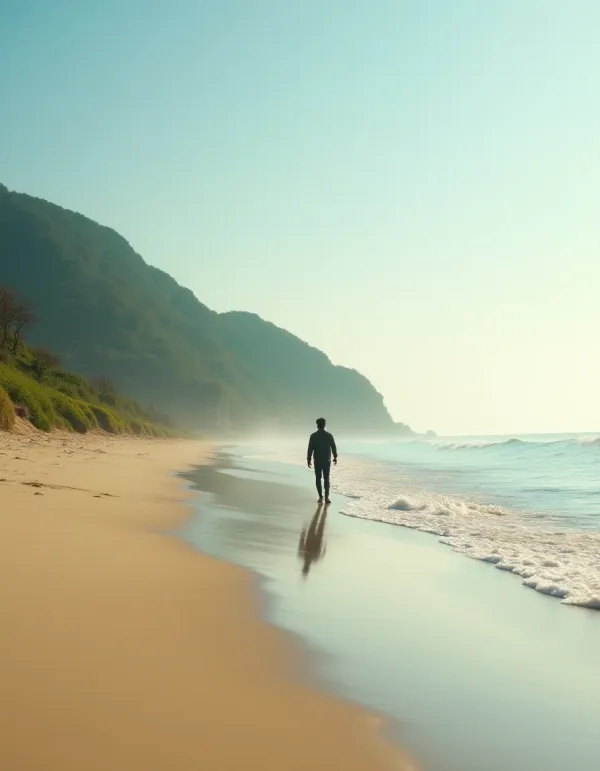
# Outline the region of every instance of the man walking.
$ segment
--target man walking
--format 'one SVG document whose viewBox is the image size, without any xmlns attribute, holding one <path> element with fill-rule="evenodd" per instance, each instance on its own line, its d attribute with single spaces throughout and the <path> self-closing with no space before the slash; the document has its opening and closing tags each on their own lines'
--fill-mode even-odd
<svg viewBox="0 0 600 771">
<path fill-rule="evenodd" d="M 333 463 L 337 465 L 337 450 L 334 438 L 331 433 L 327 432 L 325 429 L 326 422 L 324 418 L 319 418 L 316 422 L 318 430 L 310 436 L 307 455 L 307 462 L 309 469 L 314 458 L 314 468 L 316 479 L 316 485 L 319 497 L 319 503 L 323 502 L 323 491 L 322 480 L 324 483 L 326 504 L 330 504 L 329 494 L 330 488 L 330 472 L 332 456 L 333 456 Z"/>
</svg>

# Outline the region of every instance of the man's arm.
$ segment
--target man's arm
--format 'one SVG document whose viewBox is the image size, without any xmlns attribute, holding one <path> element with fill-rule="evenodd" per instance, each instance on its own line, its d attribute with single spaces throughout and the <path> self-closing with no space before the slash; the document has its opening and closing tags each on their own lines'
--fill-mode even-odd
<svg viewBox="0 0 600 771">
<path fill-rule="evenodd" d="M 311 462 L 314 451 L 314 443 L 313 436 L 311 435 L 308 446 L 307 453 L 307 464 L 310 468 Z"/>
<path fill-rule="evenodd" d="M 332 434 L 330 434 L 330 445 L 333 455 L 334 464 L 335 463 L 337 463 L 337 459 L 338 455 L 335 440 Z"/>
</svg>

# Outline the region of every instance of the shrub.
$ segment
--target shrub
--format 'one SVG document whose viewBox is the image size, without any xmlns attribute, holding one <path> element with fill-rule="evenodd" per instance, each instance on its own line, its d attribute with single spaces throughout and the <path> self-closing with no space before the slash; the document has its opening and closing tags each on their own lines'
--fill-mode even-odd
<svg viewBox="0 0 600 771">
<path fill-rule="evenodd" d="M 32 359 L 31 366 L 31 370 L 36 379 L 40 381 L 46 380 L 50 373 L 58 369 L 60 365 L 60 358 L 54 354 L 44 349 L 39 348 L 30 350 Z"/>
<path fill-rule="evenodd" d="M 103 403 L 113 407 L 117 406 L 119 401 L 119 397 L 112 393 L 107 393 L 100 397 L 99 397 Z"/>
<path fill-rule="evenodd" d="M 82 377 L 74 373 L 58 370 L 55 374 L 52 383 L 52 387 L 56 390 L 60 391 L 71 397 L 88 402 L 97 400 L 93 390 L 88 382 Z"/>
<path fill-rule="evenodd" d="M 91 404 L 90 408 L 94 416 L 99 427 L 103 430 L 110 433 L 117 434 L 123 433 L 125 430 L 125 425 L 113 412 L 100 405 Z"/>
<path fill-rule="evenodd" d="M 52 394 L 52 400 L 58 416 L 68 423 L 73 430 L 79 433 L 86 433 L 92 426 L 86 414 L 81 408 L 79 403 L 64 394 L 54 391 Z"/>
<path fill-rule="evenodd" d="M 89 381 L 89 385 L 96 394 L 100 401 L 114 404 L 114 400 L 116 397 L 117 390 L 114 384 L 107 378 L 102 376 L 98 376 Z M 112 397 L 112 401 L 107 399 L 108 396 Z"/>
<path fill-rule="evenodd" d="M 84 415 L 91 429 L 97 429 L 99 426 L 93 410 L 92 405 L 85 401 L 80 399 L 75 399 L 74 402 Z"/>
<path fill-rule="evenodd" d="M 9 395 L 12 401 L 28 408 L 32 424 L 40 430 L 49 431 L 56 422 L 56 414 L 47 390 L 19 371 L 5 364 L 0 364 L 0 384 Z"/>
<path fill-rule="evenodd" d="M 146 432 L 142 423 L 136 420 L 132 420 L 129 426 L 132 432 L 136 435 L 145 435 Z"/>
<path fill-rule="evenodd" d="M 9 430 L 14 426 L 15 420 L 15 411 L 11 400 L 7 392 L 0 386 L 0 430 Z"/>
</svg>

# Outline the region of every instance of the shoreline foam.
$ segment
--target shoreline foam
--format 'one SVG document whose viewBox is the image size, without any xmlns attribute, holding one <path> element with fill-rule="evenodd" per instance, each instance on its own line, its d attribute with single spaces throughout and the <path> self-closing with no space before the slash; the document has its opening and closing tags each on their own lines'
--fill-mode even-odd
<svg viewBox="0 0 600 771">
<path fill-rule="evenodd" d="M 390 475 L 390 465 L 384 462 L 379 463 L 364 459 L 348 459 L 345 467 L 338 472 L 337 490 L 349 499 L 343 511 L 348 516 L 400 526 L 437 536 L 438 540 L 460 554 L 492 565 L 498 569 L 518 576 L 525 587 L 559 599 L 564 604 L 595 610 L 600 609 L 600 533 L 569 530 L 565 523 L 525 517 L 509 508 L 464 496 L 440 494 L 415 485 L 413 480 L 398 479 Z"/>
</svg>

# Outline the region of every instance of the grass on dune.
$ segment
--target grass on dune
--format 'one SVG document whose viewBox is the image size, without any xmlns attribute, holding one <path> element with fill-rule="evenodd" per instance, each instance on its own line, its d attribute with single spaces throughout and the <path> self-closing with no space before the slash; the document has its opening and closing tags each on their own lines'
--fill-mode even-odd
<svg viewBox="0 0 600 771">
<path fill-rule="evenodd" d="M 44 431 L 50 431 L 52 427 L 60 425 L 55 412 L 48 390 L 33 380 L 6 363 L 1 363 L 0 368 L 0 385 L 8 394 L 13 403 L 24 406 L 28 411 L 31 423 L 37 428 Z"/>
<path fill-rule="evenodd" d="M 15 411 L 11 400 L 7 392 L 0 386 L 0 430 L 9 430 L 14 426 L 15 420 Z"/>
<path fill-rule="evenodd" d="M 15 414 L 13 404 L 23 406 L 28 412 L 31 423 L 40 430 L 49 431 L 55 428 L 62 428 L 82 434 L 95 428 L 114 434 L 130 433 L 143 436 L 169 436 L 169 431 L 133 413 L 137 405 L 122 397 L 127 409 L 123 410 L 103 404 L 88 382 L 76 374 L 59 371 L 53 372 L 46 382 L 40 382 L 35 377 L 27 357 L 14 361 L 0 363 L 0 429 L 10 429 L 15 423 Z M 119 396 L 112 400 L 118 404 Z"/>
<path fill-rule="evenodd" d="M 44 431 L 61 428 L 83 434 L 96 428 L 115 434 L 126 433 L 149 436 L 164 436 L 170 433 L 165 427 L 170 424 L 169 417 L 158 414 L 152 407 L 145 408 L 122 394 L 107 378 L 99 376 L 91 380 L 63 369 L 60 357 L 45 348 L 33 348 L 24 341 L 24 331 L 37 321 L 31 307 L 8 286 L 0 283 L 0 429 L 8 430 L 14 426 L 17 415 L 28 418 L 35 427 Z"/>
</svg>

